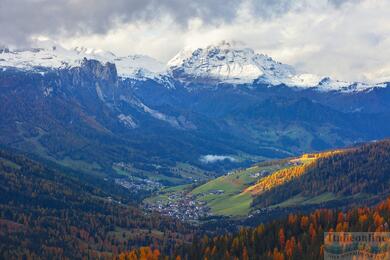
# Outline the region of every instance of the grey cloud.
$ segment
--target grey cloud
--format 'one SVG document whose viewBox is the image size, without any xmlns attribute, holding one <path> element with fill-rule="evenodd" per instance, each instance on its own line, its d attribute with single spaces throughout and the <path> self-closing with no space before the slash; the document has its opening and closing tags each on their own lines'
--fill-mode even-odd
<svg viewBox="0 0 390 260">
<path fill-rule="evenodd" d="M 286 0 L 196 0 L 189 1 L 181 0 L 63 0 L 0 0 L 0 43 L 18 45 L 26 43 L 32 35 L 63 36 L 76 36 L 88 34 L 103 34 L 121 24 L 126 23 L 146 22 L 155 20 L 167 15 L 173 19 L 175 23 L 185 27 L 191 18 L 201 18 L 205 24 L 215 24 L 233 22 L 242 3 L 250 3 L 252 14 L 257 18 L 261 17 L 266 18 L 285 13 L 292 8 L 294 1 Z M 343 0 L 329 0 L 339 6 Z"/>
<path fill-rule="evenodd" d="M 360 0 L 328 0 L 330 4 L 334 5 L 336 7 L 340 7 L 345 4 L 350 3 L 354 3 L 356 4 L 362 1 Z"/>
<path fill-rule="evenodd" d="M 293 9 L 302 9 L 318 4 L 322 4 L 322 2 L 317 0 L 316 1 L 304 0 L 293 0 L 295 1 L 287 0 L 251 0 L 250 4 L 252 11 L 252 15 L 256 17 L 261 17 L 267 19 L 271 19 L 277 17 L 286 13 Z M 344 4 L 351 3 L 358 4 L 362 0 L 326 0 L 323 2 L 324 6 L 331 6 L 335 8 L 341 8 Z"/>
<path fill-rule="evenodd" d="M 292 6 L 293 6 L 297 3 L 296 2 L 288 0 L 276 0 L 278 1 L 270 0 L 264 0 L 260 1 L 252 1 L 251 4 L 252 10 L 252 14 L 255 16 L 260 16 L 266 18 L 272 18 L 279 15 L 284 13 L 290 10 Z"/>
<path fill-rule="evenodd" d="M 0 0 L 0 41 L 12 44 L 25 43 L 31 35 L 43 34 L 48 35 L 71 35 L 90 34 L 94 33 L 101 34 L 105 33 L 119 24 L 124 23 L 143 21 L 150 21 L 168 15 L 174 19 L 177 23 L 184 25 L 192 18 L 198 17 L 207 22 L 213 22 L 221 20 L 225 21 L 234 18 L 240 1 L 230 0 L 193 1 L 167 0 L 157 1 L 159 0 L 115 0 L 111 1 L 103 0 Z"/>
</svg>

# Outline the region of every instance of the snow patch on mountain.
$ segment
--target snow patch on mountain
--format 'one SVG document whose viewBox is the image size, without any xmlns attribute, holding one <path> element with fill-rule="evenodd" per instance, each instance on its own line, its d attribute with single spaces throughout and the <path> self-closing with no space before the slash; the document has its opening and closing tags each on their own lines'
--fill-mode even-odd
<svg viewBox="0 0 390 260">
<path fill-rule="evenodd" d="M 144 55 L 131 55 L 120 57 L 111 52 L 98 49 L 79 47 L 72 49 L 67 49 L 51 41 L 38 41 L 39 48 L 16 49 L 0 48 L 0 70 L 5 71 L 9 68 L 16 68 L 24 70 L 33 70 L 43 74 L 47 68 L 58 69 L 63 69 L 81 66 L 82 62 L 85 58 L 97 60 L 103 63 L 109 62 L 115 64 L 120 77 L 127 79 L 134 83 L 151 79 L 168 88 L 175 88 L 175 80 L 186 82 L 200 81 L 204 83 L 227 83 L 235 85 L 261 83 L 270 86 L 284 85 L 298 89 L 314 89 L 320 91 L 356 92 L 369 91 L 375 88 L 387 87 L 387 84 L 368 84 L 356 82 L 346 82 L 307 73 L 299 73 L 292 66 L 280 63 L 266 55 L 257 53 L 252 49 L 223 41 L 221 44 L 195 49 L 185 49 L 179 53 L 166 64 Z"/>
<path fill-rule="evenodd" d="M 314 88 L 315 88 L 320 91 L 329 91 L 350 92 L 372 91 L 375 88 L 383 88 L 387 87 L 387 83 L 373 84 L 368 84 L 360 82 L 349 82 L 334 80 L 328 77 L 323 77 Z"/>
<path fill-rule="evenodd" d="M 68 49 L 64 48 L 59 45 L 49 41 L 41 41 L 38 48 L 31 48 L 11 50 L 4 48 L 0 50 L 0 67 L 6 68 L 11 67 L 27 70 L 32 70 L 42 68 L 52 68 L 56 69 L 76 67 L 80 66 L 84 58 L 97 60 L 103 63 L 109 62 L 116 64 L 118 75 L 125 78 L 153 78 L 160 79 L 166 72 L 166 65 L 150 57 L 142 55 L 131 55 L 123 57 L 119 57 L 112 53 L 98 49 L 87 48 L 83 47 L 77 47 L 73 49 Z"/>
<path fill-rule="evenodd" d="M 258 79 L 271 84 L 278 84 L 285 79 L 293 77 L 296 73 L 293 67 L 275 61 L 267 55 L 259 54 L 255 53 L 251 48 L 237 48 L 227 42 L 223 42 L 215 46 L 209 46 L 205 48 L 199 48 L 192 52 L 188 50 L 183 51 L 176 55 L 172 60 L 168 62 L 168 66 L 174 71 L 181 70 L 185 75 L 189 75 L 195 78 L 204 78 L 217 79 L 227 83 L 234 83 L 238 84 L 253 83 L 254 80 Z"/>
<path fill-rule="evenodd" d="M 213 81 L 235 84 L 251 84 L 255 82 L 266 84 L 272 86 L 284 84 L 284 85 L 300 89 L 307 89 L 311 88 L 320 91 L 334 91 L 349 92 L 364 91 L 379 87 L 386 87 L 386 84 L 381 84 L 371 85 L 363 83 L 346 82 L 334 80 L 329 78 L 307 73 L 298 73 L 292 66 L 280 63 L 266 55 L 257 53 L 252 49 L 243 47 L 239 47 L 225 41 L 218 45 L 201 48 L 194 50 L 186 49 L 180 52 L 172 59 L 168 62 L 168 66 L 174 74 L 181 76 L 186 79 L 209 79 Z"/>
<path fill-rule="evenodd" d="M 146 105 L 139 100 L 135 98 L 129 98 L 122 95 L 121 94 L 120 99 L 120 100 L 124 101 L 136 108 L 140 109 L 143 112 L 148 114 L 152 117 L 156 119 L 167 123 L 173 127 L 179 129 L 193 130 L 197 129 L 195 125 L 190 121 L 185 118 L 185 117 L 181 115 L 177 117 L 167 115 L 161 112 L 151 108 Z"/>
<path fill-rule="evenodd" d="M 138 125 L 135 122 L 133 118 L 129 115 L 120 114 L 119 116 L 118 114 L 118 119 L 127 127 L 132 129 L 137 128 Z"/>
<path fill-rule="evenodd" d="M 53 88 L 51 87 L 46 87 L 43 92 L 43 94 L 45 97 L 49 97 L 52 93 L 53 92 Z"/>
</svg>

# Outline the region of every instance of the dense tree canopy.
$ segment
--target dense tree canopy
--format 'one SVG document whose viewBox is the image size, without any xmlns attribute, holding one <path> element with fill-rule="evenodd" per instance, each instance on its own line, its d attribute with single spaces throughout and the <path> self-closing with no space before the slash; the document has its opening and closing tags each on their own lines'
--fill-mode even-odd
<svg viewBox="0 0 390 260">
<path fill-rule="evenodd" d="M 364 195 L 369 194 L 369 200 L 377 202 L 390 194 L 390 139 L 384 141 L 371 143 L 350 149 L 343 153 L 337 153 L 317 160 L 309 167 L 298 175 L 293 172 L 292 174 L 297 176 L 297 178 L 290 178 L 289 182 L 285 183 L 272 189 L 268 189 L 255 198 L 254 205 L 258 207 L 265 207 L 269 205 L 277 204 L 298 194 L 308 197 L 313 197 L 327 192 L 339 196 L 352 199 L 354 195 Z"/>
<path fill-rule="evenodd" d="M 17 259 L 17 257 L 50 259 L 69 258 L 67 259 L 96 258 L 100 257 L 110 259 L 112 256 L 139 246 L 159 244 L 168 250 L 170 245 L 175 246 L 190 238 L 190 232 L 188 228 L 180 223 L 155 214 L 147 214 L 134 206 L 119 202 L 116 197 L 110 197 L 102 190 L 97 187 L 73 178 L 61 172 L 47 168 L 41 164 L 30 160 L 23 156 L 16 155 L 0 150 L 0 259 Z"/>
</svg>

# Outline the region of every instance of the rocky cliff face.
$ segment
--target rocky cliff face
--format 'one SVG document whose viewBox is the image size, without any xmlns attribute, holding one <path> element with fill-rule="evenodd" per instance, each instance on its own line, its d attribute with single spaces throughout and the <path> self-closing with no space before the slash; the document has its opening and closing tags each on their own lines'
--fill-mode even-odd
<svg viewBox="0 0 390 260">
<path fill-rule="evenodd" d="M 195 81 L 183 82 L 181 78 L 169 77 L 169 86 L 159 78 L 125 78 L 119 75 L 116 64 L 90 59 L 83 59 L 79 66 L 67 67 L 41 67 L 27 70 L 13 67 L 3 68 L 0 72 L 0 144 L 32 152 L 68 165 L 84 165 L 88 171 L 114 174 L 113 164 L 120 162 L 130 163 L 137 173 L 152 172 L 188 181 L 187 177 L 177 177 L 176 162 L 189 164 L 205 170 L 221 171 L 261 158 L 285 157 L 305 151 L 325 149 L 388 136 L 390 132 L 390 109 L 388 105 L 390 100 L 390 87 L 371 88 L 363 91 L 321 91 L 311 88 L 298 89 L 282 84 L 273 86 L 258 80 L 251 84 L 234 84 L 227 82 L 219 82 L 215 85 Z M 224 155 L 241 157 L 235 162 L 226 162 L 218 164 L 205 164 L 199 159 L 206 155 Z M 215 60 L 220 53 L 209 56 Z"/>
</svg>

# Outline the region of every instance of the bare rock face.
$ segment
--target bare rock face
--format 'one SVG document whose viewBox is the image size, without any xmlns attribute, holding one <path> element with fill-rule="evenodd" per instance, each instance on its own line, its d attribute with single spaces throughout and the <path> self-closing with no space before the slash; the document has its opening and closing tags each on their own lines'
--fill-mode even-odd
<svg viewBox="0 0 390 260">
<path fill-rule="evenodd" d="M 106 81 L 110 83 L 115 83 L 118 79 L 117 70 L 115 64 L 107 62 L 108 63 L 103 64 L 100 62 L 96 60 L 89 60 L 85 58 L 82 63 L 81 65 L 81 69 L 84 73 L 88 74 L 90 73 L 91 74 L 97 79 Z"/>
<path fill-rule="evenodd" d="M 144 57 L 118 59 L 108 54 L 105 59 L 95 59 L 87 52 L 69 53 L 60 49 L 38 49 L 8 53 L 3 48 L 0 58 L 0 143 L 23 150 L 46 154 L 59 160 L 70 157 L 92 163 L 98 160 L 102 169 L 111 171 L 114 162 L 134 162 L 135 168 L 172 174 L 168 169 L 178 162 L 183 162 L 210 170 L 211 165 L 203 165 L 199 158 L 206 154 L 249 155 L 242 160 L 256 157 L 275 158 L 288 156 L 306 151 L 326 149 L 389 136 L 390 132 L 390 86 L 370 88 L 357 84 L 344 88 L 342 83 L 324 77 L 316 87 L 292 87 L 280 79 L 293 79 L 294 71 L 291 67 L 279 63 L 264 55 L 256 54 L 253 50 L 236 48 L 226 44 L 197 50 L 177 58 L 164 76 L 159 78 L 149 70 L 139 71 L 137 64 L 142 61 L 152 69 L 161 72 L 163 68 L 150 66 L 155 63 Z M 340 88 L 330 89 L 337 83 Z M 222 170 L 224 165 L 215 166 Z M 90 57 L 80 59 L 84 54 Z M 322 88 L 330 91 L 318 91 Z"/>
</svg>

